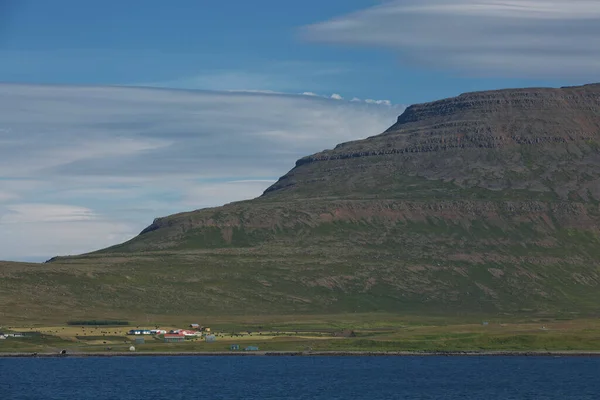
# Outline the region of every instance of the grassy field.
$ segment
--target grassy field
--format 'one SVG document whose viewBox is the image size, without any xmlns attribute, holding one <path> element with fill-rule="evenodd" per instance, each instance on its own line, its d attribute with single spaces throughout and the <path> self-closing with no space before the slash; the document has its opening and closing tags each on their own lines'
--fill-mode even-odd
<svg viewBox="0 0 600 400">
<path fill-rule="evenodd" d="M 199 338 L 187 340 L 183 343 L 165 343 L 158 337 L 145 336 L 145 344 L 136 345 L 136 352 L 228 352 L 231 344 L 239 344 L 242 349 L 247 346 L 258 346 L 261 351 L 417 351 L 600 351 L 600 319 L 559 320 L 555 319 L 521 320 L 490 320 L 486 326 L 481 321 L 451 320 L 440 318 L 409 318 L 387 315 L 385 319 L 377 319 L 374 315 L 364 316 L 331 315 L 320 317 L 312 316 L 291 320 L 280 317 L 259 318 L 240 317 L 207 319 L 204 324 L 210 323 L 217 338 L 216 343 L 208 343 Z M 26 352 L 51 353 L 66 349 L 71 353 L 83 352 L 128 351 L 135 337 L 125 335 L 131 327 L 118 326 L 111 327 L 56 326 L 9 326 L 1 329 L 18 332 L 39 332 L 34 336 L 23 338 L 10 338 L 0 341 L 0 352 Z M 161 329 L 184 328 L 184 322 L 159 325 Z M 335 337 L 343 331 L 353 332 L 353 337 Z M 157 325 L 138 325 L 142 328 L 153 328 Z"/>
</svg>

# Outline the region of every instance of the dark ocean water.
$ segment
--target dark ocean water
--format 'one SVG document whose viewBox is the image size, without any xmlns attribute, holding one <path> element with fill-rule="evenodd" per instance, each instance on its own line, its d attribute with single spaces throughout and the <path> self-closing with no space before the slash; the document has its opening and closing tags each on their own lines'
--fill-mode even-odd
<svg viewBox="0 0 600 400">
<path fill-rule="evenodd" d="M 488 357 L 136 357 L 119 358 L 7 359 L 0 359 L 0 400 L 58 399 L 95 400 L 112 399 L 181 399 L 204 398 L 212 400 L 227 399 L 367 399 L 371 400 L 392 399 L 600 399 L 600 358 Z"/>
</svg>

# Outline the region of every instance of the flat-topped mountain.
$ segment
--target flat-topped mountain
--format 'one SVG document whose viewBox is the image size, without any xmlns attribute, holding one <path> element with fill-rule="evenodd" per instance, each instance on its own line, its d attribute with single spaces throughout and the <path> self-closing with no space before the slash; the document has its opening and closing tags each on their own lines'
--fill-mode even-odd
<svg viewBox="0 0 600 400">
<path fill-rule="evenodd" d="M 339 162 L 324 175 L 322 170 L 337 160 L 361 159 L 348 161 L 348 166 L 356 164 L 362 165 L 351 172 L 353 176 L 388 171 L 388 175 L 401 174 L 454 182 L 459 185 L 492 189 L 526 189 L 538 192 L 552 192 L 563 198 L 572 191 L 587 199 L 590 190 L 596 198 L 600 198 L 600 186 L 583 177 L 599 176 L 600 160 L 597 147 L 600 140 L 600 84 L 560 89 L 523 89 L 470 93 L 431 103 L 410 106 L 385 133 L 367 139 L 341 144 L 335 148 L 299 160 L 295 168 L 267 191 L 303 190 L 317 182 L 325 182 L 335 187 L 341 185 L 328 181 L 327 177 L 337 180 L 336 174 L 347 175 Z M 374 179 L 371 186 L 368 181 L 361 182 L 361 188 L 379 186 L 384 183 Z M 318 164 L 330 161 L 325 167 Z"/>
<path fill-rule="evenodd" d="M 449 99 L 411 106 L 381 135 L 346 143 L 302 159 L 258 199 L 159 218 L 135 238 L 123 244 L 83 256 L 55 259 L 49 265 L 83 267 L 102 265 L 108 271 L 98 275 L 97 286 L 121 269 L 129 277 L 115 293 L 128 290 L 126 306 L 155 311 L 174 308 L 158 298 L 142 306 L 135 302 L 150 300 L 150 292 L 175 293 L 190 312 L 200 300 L 208 313 L 281 313 L 383 311 L 403 313 L 598 313 L 600 305 L 600 84 L 556 89 L 522 89 L 468 93 Z"/>
</svg>

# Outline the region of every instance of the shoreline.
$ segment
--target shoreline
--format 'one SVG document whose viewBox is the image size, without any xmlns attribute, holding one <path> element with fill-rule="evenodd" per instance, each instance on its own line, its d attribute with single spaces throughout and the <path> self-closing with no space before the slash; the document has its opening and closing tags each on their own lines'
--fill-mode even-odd
<svg viewBox="0 0 600 400">
<path fill-rule="evenodd" d="M 28 353 L 22 352 L 8 353 L 0 353 L 0 358 L 78 358 L 109 357 L 219 357 L 263 357 L 276 356 L 325 357 L 348 357 L 352 356 L 369 357 L 393 356 L 398 357 L 429 357 L 433 356 L 442 357 L 496 357 L 500 356 L 507 357 L 600 357 L 600 351 L 460 351 L 438 352 L 434 351 L 426 352 L 395 351 L 385 352 L 355 351 L 264 351 L 242 352 L 231 351 L 229 352 L 78 352 L 62 354 L 58 353 Z"/>
</svg>

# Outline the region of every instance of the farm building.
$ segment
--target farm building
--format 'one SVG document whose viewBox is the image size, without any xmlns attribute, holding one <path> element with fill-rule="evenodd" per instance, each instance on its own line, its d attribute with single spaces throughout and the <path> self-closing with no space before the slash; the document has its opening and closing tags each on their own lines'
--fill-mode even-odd
<svg viewBox="0 0 600 400">
<path fill-rule="evenodd" d="M 128 335 L 151 335 L 152 333 L 152 331 L 151 330 L 141 329 L 133 329 L 127 332 Z"/>
<path fill-rule="evenodd" d="M 233 344 L 230 346 L 230 350 L 234 351 L 236 350 L 240 350 L 240 346 L 237 344 Z"/>
<path fill-rule="evenodd" d="M 197 329 L 195 330 L 201 329 L 201 326 L 199 324 L 193 323 L 194 324 L 190 324 L 189 327 L 193 329 Z"/>
<path fill-rule="evenodd" d="M 184 342 L 185 340 L 185 336 L 176 334 L 165 334 L 164 337 L 164 342 L 167 343 L 177 343 Z"/>
<path fill-rule="evenodd" d="M 260 349 L 256 346 L 249 346 L 244 349 L 246 351 L 257 351 Z"/>
</svg>

